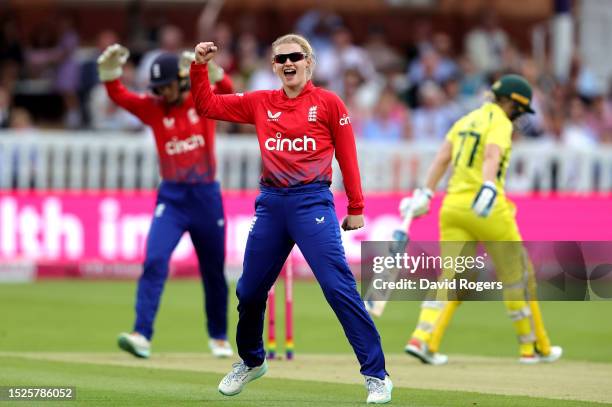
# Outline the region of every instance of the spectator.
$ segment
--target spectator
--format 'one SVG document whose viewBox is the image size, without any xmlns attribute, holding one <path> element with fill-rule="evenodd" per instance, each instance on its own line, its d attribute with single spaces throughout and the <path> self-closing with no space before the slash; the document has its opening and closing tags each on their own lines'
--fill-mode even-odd
<svg viewBox="0 0 612 407">
<path fill-rule="evenodd" d="M 99 84 L 97 69 L 97 57 L 109 46 L 119 41 L 118 36 L 114 31 L 106 30 L 98 34 L 95 49 L 84 61 L 81 65 L 81 77 L 79 83 L 79 99 L 81 107 L 81 119 L 84 127 L 88 127 L 92 126 L 92 122 L 90 106 L 90 98 L 92 90 Z"/>
<path fill-rule="evenodd" d="M 324 0 L 317 0 L 316 6 L 301 16 L 296 23 L 296 32 L 309 39 L 312 46 L 320 54 L 331 48 L 332 44 L 331 37 L 332 33 L 339 27 L 343 25 L 342 18 L 333 12 L 333 8 Z"/>
<path fill-rule="evenodd" d="M 508 39 L 507 35 L 498 25 L 497 17 L 494 10 L 489 7 L 481 12 L 480 25 L 476 28 L 469 32 L 465 40 L 465 50 L 472 63 L 474 64 L 478 71 L 489 73 L 501 69 L 500 61 L 508 44 Z"/>
<path fill-rule="evenodd" d="M 0 128 L 4 129 L 5 128 L 9 127 L 10 109 L 10 105 L 11 97 L 9 92 L 5 88 L 0 86 Z"/>
<path fill-rule="evenodd" d="M 364 48 L 373 64 L 375 69 L 379 72 L 385 73 L 394 69 L 404 64 L 402 57 L 387 43 L 383 27 L 377 26 L 371 26 L 368 32 L 368 37 L 364 46 Z"/>
<path fill-rule="evenodd" d="M 444 105 L 452 122 L 454 122 L 462 116 L 472 110 L 473 106 L 468 105 L 465 101 L 461 99 L 458 75 L 450 77 L 442 84 L 442 89 L 444 93 L 443 97 L 445 102 Z"/>
<path fill-rule="evenodd" d="M 148 50 L 154 46 L 153 38 L 151 38 L 151 33 L 147 24 L 146 21 L 144 9 L 145 5 L 145 0 L 132 0 L 128 2 L 126 9 L 126 22 L 127 34 L 126 36 L 131 50 L 139 55 L 143 55 Z"/>
<path fill-rule="evenodd" d="M 453 51 L 451 38 L 446 32 L 438 32 L 433 35 L 432 44 L 439 56 L 440 62 L 440 69 L 445 79 L 447 79 L 458 74 L 459 68 L 457 63 L 455 60 L 455 56 Z"/>
<path fill-rule="evenodd" d="M 110 99 L 103 83 L 98 83 L 91 93 L 89 110 L 92 114 L 92 127 L 96 130 L 121 131 L 126 131 L 135 132 L 143 129 L 142 122 L 136 117 L 126 110 L 121 108 Z M 136 77 L 136 71 L 133 62 L 129 61 L 123 66 L 122 84 L 128 89 L 133 91 L 137 88 Z"/>
<path fill-rule="evenodd" d="M 34 127 L 33 123 L 32 118 L 29 112 L 23 108 L 15 107 L 11 109 L 9 121 L 9 129 L 21 132 L 26 132 L 31 131 Z"/>
<path fill-rule="evenodd" d="M 608 102 L 604 96 L 598 96 L 592 101 L 591 110 L 587 118 L 587 122 L 592 131 L 599 136 L 600 141 L 608 143 L 612 142 L 612 107 L 609 101 Z"/>
<path fill-rule="evenodd" d="M 426 81 L 419 89 L 419 97 L 420 107 L 413 112 L 412 123 L 412 139 L 416 141 L 429 142 L 439 142 L 443 140 L 453 121 L 456 117 L 453 116 L 453 112 L 447 109 L 443 105 L 443 93 L 439 86 L 433 81 Z"/>
<path fill-rule="evenodd" d="M 65 106 L 67 110 L 64 119 L 65 123 L 68 128 L 76 128 L 80 126 L 80 116 L 78 99 L 77 94 L 80 67 L 76 55 L 79 43 L 79 37 L 71 19 L 67 18 L 61 18 L 59 24 L 60 30 L 59 47 L 60 58 L 56 82 L 56 88 L 63 97 Z"/>
<path fill-rule="evenodd" d="M 584 103 L 578 96 L 574 96 L 571 100 L 568 108 L 567 119 L 564 125 L 561 136 L 563 144 L 575 150 L 590 150 L 596 148 L 598 140 L 597 134 L 593 130 L 588 124 L 587 117 L 586 107 Z"/>
<path fill-rule="evenodd" d="M 460 93 L 462 98 L 468 101 L 470 105 L 478 106 L 481 102 L 478 97 L 487 87 L 484 75 L 478 71 L 476 67 L 469 57 L 463 55 L 459 60 L 460 69 L 462 73 L 459 86 L 460 86 Z"/>
<path fill-rule="evenodd" d="M 571 61 L 570 70 L 569 86 L 581 96 L 588 99 L 594 98 L 605 93 L 605 85 L 589 67 L 584 64 L 578 53 L 574 53 Z"/>
<path fill-rule="evenodd" d="M 543 116 L 544 132 L 542 136 L 539 141 L 548 142 L 553 144 L 557 144 L 561 141 L 564 125 L 564 115 L 560 112 L 549 109 L 544 109 L 536 113 Z"/>
<path fill-rule="evenodd" d="M 237 55 L 238 73 L 243 77 L 244 81 L 248 82 L 250 78 L 259 66 L 260 59 L 259 54 L 259 46 L 256 38 L 254 34 L 250 32 L 247 32 L 240 35 L 237 44 Z"/>
<path fill-rule="evenodd" d="M 443 66 L 440 56 L 434 48 L 424 48 L 417 59 L 413 60 L 408 70 L 408 81 L 410 85 L 406 98 L 409 106 L 415 108 L 419 106 L 419 89 L 425 82 L 432 81 L 439 85 L 452 76 L 452 71 Z"/>
<path fill-rule="evenodd" d="M 505 72 L 520 72 L 522 67 L 523 61 L 523 57 L 518 49 L 514 43 L 509 42 L 502 52 L 500 67 L 500 71 Z"/>
<path fill-rule="evenodd" d="M 77 93 L 80 67 L 76 58 L 76 53 L 79 43 L 79 38 L 71 18 L 62 16 L 57 23 L 59 37 L 56 44 L 52 45 L 52 33 L 44 29 L 40 34 L 42 48 L 33 49 L 28 52 L 28 61 L 34 70 L 53 78 L 53 90 L 61 94 L 64 104 L 64 125 L 69 128 L 76 128 L 80 126 L 80 117 Z"/>
<path fill-rule="evenodd" d="M 418 58 L 422 51 L 433 47 L 432 40 L 432 29 L 431 22 L 427 19 L 418 19 L 413 25 L 410 30 L 412 37 L 409 46 L 406 51 L 406 56 L 409 63 Z"/>
<path fill-rule="evenodd" d="M 216 25 L 213 38 L 219 49 L 215 58 L 215 62 L 229 74 L 233 74 L 237 68 L 237 62 L 234 53 L 234 36 L 231 27 L 226 23 L 221 22 Z"/>
<path fill-rule="evenodd" d="M 417 84 L 425 80 L 432 80 L 440 84 L 453 75 L 456 69 L 455 64 L 447 60 L 443 60 L 436 50 L 433 48 L 425 48 L 417 59 L 413 60 L 408 69 L 408 76 L 411 84 Z"/>
<path fill-rule="evenodd" d="M 344 74 L 347 69 L 357 69 L 366 82 L 372 81 L 376 80 L 377 75 L 373 65 L 366 52 L 363 48 L 353 44 L 351 32 L 345 27 L 338 27 L 335 31 L 332 38 L 332 47 L 325 50 L 319 55 L 319 61 L 315 75 L 316 80 L 324 82 L 330 90 L 341 95 L 344 95 L 343 82 Z"/>
<path fill-rule="evenodd" d="M 260 90 L 271 90 L 280 88 L 281 84 L 280 80 L 276 74 L 271 70 L 272 52 L 271 48 L 268 48 L 264 58 L 260 58 L 257 62 L 257 67 L 250 77 L 245 90 L 251 91 Z"/>
<path fill-rule="evenodd" d="M 26 154 L 15 146 L 8 161 L 13 165 L 7 164 L 5 168 L 0 167 L 0 171 L 10 171 L 11 187 L 15 188 L 18 186 L 22 187 L 26 186 L 31 187 L 34 185 L 37 157 L 37 152 L 35 148 L 29 149 Z M 10 112 L 9 125 L 9 129 L 17 133 L 21 136 L 28 136 L 31 131 L 35 128 L 30 114 L 26 109 L 19 107 L 13 107 Z M 25 160 L 28 165 L 23 165 Z"/>
<path fill-rule="evenodd" d="M 9 16 L 0 22 L 0 68 L 9 69 L 15 71 L 17 77 L 21 75 L 20 68 L 24 62 L 24 51 L 18 34 L 18 30 L 16 24 L 15 16 Z"/>
<path fill-rule="evenodd" d="M 408 110 L 400 101 L 391 88 L 386 88 L 381 94 L 372 116 L 364 121 L 363 126 L 362 137 L 367 140 L 372 140 L 391 143 L 400 141 L 404 139 L 410 138 L 409 114 Z"/>
<path fill-rule="evenodd" d="M 531 104 L 536 113 L 543 113 L 545 109 L 545 102 L 547 97 L 539 85 L 540 79 L 540 73 L 537 64 L 533 58 L 523 58 L 518 71 L 521 73 L 532 86 L 533 95 Z M 544 132 L 544 126 L 545 114 L 535 114 L 533 115 L 523 115 L 517 125 L 519 131 L 523 135 L 529 138 L 536 138 L 541 136 Z"/>
<path fill-rule="evenodd" d="M 573 153 L 578 152 L 588 152 L 595 151 L 598 147 L 599 137 L 588 124 L 588 118 L 585 104 L 578 96 L 574 96 L 570 101 L 565 121 L 561 135 L 561 140 L 564 146 Z M 571 155 L 569 161 L 565 160 L 566 171 L 560 174 L 559 182 L 564 188 L 575 189 L 579 188 L 581 182 L 580 177 L 581 171 L 580 171 L 582 159 L 580 155 Z M 595 171 L 595 168 L 590 168 L 589 171 Z"/>
<path fill-rule="evenodd" d="M 362 135 L 363 129 L 363 122 L 371 113 L 373 104 L 367 103 L 368 98 L 363 96 L 365 81 L 357 69 L 349 69 L 345 71 L 343 84 L 345 93 L 343 98 L 351 119 L 351 124 L 356 135 L 358 136 Z M 376 102 L 377 98 L 373 101 Z"/>
</svg>

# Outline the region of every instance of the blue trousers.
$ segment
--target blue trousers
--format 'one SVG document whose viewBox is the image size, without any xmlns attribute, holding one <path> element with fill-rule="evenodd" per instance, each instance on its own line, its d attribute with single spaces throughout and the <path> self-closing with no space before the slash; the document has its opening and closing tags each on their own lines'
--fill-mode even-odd
<svg viewBox="0 0 612 407">
<path fill-rule="evenodd" d="M 239 354 L 248 366 L 254 367 L 263 363 L 265 356 L 263 339 L 264 317 L 268 292 L 277 278 L 288 255 L 296 242 L 305 257 L 323 291 L 324 295 L 340 322 L 361 366 L 361 373 L 383 379 L 386 373 L 380 337 L 373 322 L 367 312 L 357 290 L 355 279 L 346 261 L 332 195 L 327 183 L 314 183 L 309 185 L 287 188 L 275 188 L 262 186 L 261 191 L 255 202 L 255 215 L 247 242 L 242 274 L 237 285 L 239 319 L 237 330 L 237 345 Z"/>
<path fill-rule="evenodd" d="M 162 293 L 168 274 L 170 257 L 185 231 L 189 233 L 197 254 L 205 297 L 205 309 L 207 317 L 207 328 L 209 336 L 216 339 L 227 339 L 227 319 L 228 289 L 224 273 L 225 247 L 225 224 L 223 207 L 219 184 L 216 182 L 208 184 L 183 184 L 164 181 L 159 188 L 154 216 L 148 235 L 143 273 L 138 282 L 136 305 L 136 321 L 133 329 L 151 340 L 153 333 L 153 326 Z"/>
</svg>

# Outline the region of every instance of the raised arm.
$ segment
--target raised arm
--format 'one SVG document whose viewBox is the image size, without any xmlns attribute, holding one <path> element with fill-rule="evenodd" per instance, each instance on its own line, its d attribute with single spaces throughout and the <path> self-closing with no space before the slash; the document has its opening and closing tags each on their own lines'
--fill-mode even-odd
<svg viewBox="0 0 612 407">
<path fill-rule="evenodd" d="M 134 93 L 130 91 L 118 80 L 103 83 L 111 100 L 119 106 L 130 112 L 137 117 L 144 123 L 148 123 L 148 118 L 150 115 L 150 110 L 151 100 L 145 95 Z"/>
<path fill-rule="evenodd" d="M 98 74 L 101 82 L 103 82 L 109 96 L 113 102 L 136 116 L 146 124 L 149 110 L 148 108 L 151 102 L 145 95 L 141 95 L 131 92 L 123 86 L 119 79 L 122 74 L 122 68 L 129 56 L 129 51 L 124 47 L 118 44 L 113 44 L 106 49 L 100 56 L 97 61 L 98 67 Z"/>
<path fill-rule="evenodd" d="M 253 94 L 245 94 L 219 95 L 212 92 L 209 78 L 208 63 L 213 57 L 217 50 L 213 43 L 199 43 L 195 49 L 196 59 L 191 67 L 190 72 L 192 91 L 197 112 L 202 116 L 213 119 L 244 123 L 254 123 Z"/>
</svg>

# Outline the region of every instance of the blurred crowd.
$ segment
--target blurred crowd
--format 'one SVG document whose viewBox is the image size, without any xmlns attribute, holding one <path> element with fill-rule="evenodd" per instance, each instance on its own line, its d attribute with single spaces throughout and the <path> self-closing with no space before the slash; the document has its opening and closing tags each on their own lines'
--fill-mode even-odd
<svg viewBox="0 0 612 407">
<path fill-rule="evenodd" d="M 492 12 L 483 12 L 480 23 L 459 40 L 442 31 L 434 31 L 426 19 L 411 27 L 413 41 L 401 48 L 390 46 L 384 26 L 364 26 L 368 37 L 361 43 L 356 43 L 341 16 L 327 10 L 315 9 L 305 13 L 297 20 L 294 29 L 308 38 L 315 49 L 316 66 L 313 81 L 339 94 L 347 105 L 357 137 L 391 143 L 402 140 L 425 141 L 441 141 L 454 121 L 483 102 L 490 85 L 502 74 L 514 71 L 526 77 L 534 86 L 534 106 L 537 114 L 520 122 L 516 137 L 565 144 L 572 147 L 591 148 L 603 143 L 612 143 L 612 88 L 598 81 L 575 51 L 568 78 L 555 78 L 547 61 L 536 61 L 527 50 L 520 50 L 501 27 Z M 124 70 L 122 82 L 133 91 L 146 92 L 150 62 L 162 51 L 176 52 L 194 47 L 194 40 L 186 39 L 180 27 L 164 24 L 149 26 L 133 23 L 128 38 L 120 38 L 114 31 L 99 32 L 95 45 L 82 43 L 74 21 L 65 16 L 38 28 L 32 38 L 22 39 L 14 21 L 9 16 L 0 21 L 0 124 L 2 128 L 23 129 L 41 127 L 139 132 L 143 127 L 137 119 L 112 104 L 97 79 L 96 58 L 110 44 L 120 42 L 130 48 L 131 56 Z M 271 70 L 269 40 L 264 41 L 255 34 L 255 22 L 245 19 L 239 30 L 222 21 L 212 24 L 205 34 L 221 48 L 215 61 L 232 77 L 236 92 L 278 88 L 280 83 Z M 252 127 L 220 123 L 220 132 L 253 133 Z"/>
</svg>

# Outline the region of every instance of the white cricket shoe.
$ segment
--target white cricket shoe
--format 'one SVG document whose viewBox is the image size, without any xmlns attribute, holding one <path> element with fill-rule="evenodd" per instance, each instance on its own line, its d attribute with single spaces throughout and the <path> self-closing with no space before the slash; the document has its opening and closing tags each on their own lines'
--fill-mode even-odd
<svg viewBox="0 0 612 407">
<path fill-rule="evenodd" d="M 365 385 L 368 392 L 367 404 L 383 404 L 391 402 L 391 397 L 393 386 L 392 382 L 389 376 L 386 376 L 384 380 L 375 377 L 369 376 L 365 376 Z"/>
<path fill-rule="evenodd" d="M 151 353 L 151 345 L 149 340 L 142 335 L 138 333 L 121 333 L 118 338 L 118 346 L 123 350 L 137 357 L 142 358 L 149 358 Z"/>
<path fill-rule="evenodd" d="M 218 387 L 220 393 L 227 396 L 233 396 L 239 394 L 247 383 L 256 379 L 264 375 L 268 369 L 267 361 L 264 360 L 263 364 L 257 367 L 249 367 L 242 361 L 232 364 L 232 371 L 227 374 L 221 381 Z"/>
<path fill-rule="evenodd" d="M 524 364 L 531 365 L 541 363 L 552 363 L 560 359 L 563 353 L 562 347 L 558 346 L 551 346 L 549 354 L 545 355 L 542 354 L 537 351 L 532 355 L 524 355 L 519 358 L 519 363 Z"/>
<path fill-rule="evenodd" d="M 210 339 L 208 343 L 210 349 L 213 356 L 217 358 L 227 358 L 233 356 L 233 351 L 230 344 L 228 340 L 222 339 Z"/>
<path fill-rule="evenodd" d="M 421 362 L 425 364 L 436 365 L 443 365 L 448 363 L 448 356 L 437 352 L 433 352 L 429 351 L 428 346 L 424 343 L 416 338 L 412 338 L 408 343 L 405 348 L 405 352 L 412 356 L 418 358 Z"/>
</svg>

